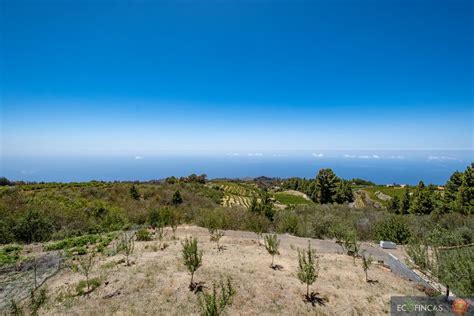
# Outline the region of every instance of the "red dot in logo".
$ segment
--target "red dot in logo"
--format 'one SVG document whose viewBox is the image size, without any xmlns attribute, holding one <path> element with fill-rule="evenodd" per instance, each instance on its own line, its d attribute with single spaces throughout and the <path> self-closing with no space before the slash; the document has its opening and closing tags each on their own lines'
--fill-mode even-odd
<svg viewBox="0 0 474 316">
<path fill-rule="evenodd" d="M 454 300 L 451 307 L 452 307 L 452 310 L 455 315 L 460 316 L 465 315 L 469 307 L 469 305 L 465 300 L 458 298 Z"/>
</svg>

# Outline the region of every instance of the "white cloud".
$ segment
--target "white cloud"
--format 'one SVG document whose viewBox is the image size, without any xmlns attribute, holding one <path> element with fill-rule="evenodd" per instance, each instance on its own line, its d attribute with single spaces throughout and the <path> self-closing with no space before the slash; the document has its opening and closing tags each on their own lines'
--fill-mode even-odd
<svg viewBox="0 0 474 316">
<path fill-rule="evenodd" d="M 376 155 L 354 155 L 346 154 L 342 157 L 346 158 L 355 159 L 380 159 L 380 156 Z"/>
<path fill-rule="evenodd" d="M 393 155 L 388 157 L 390 159 L 404 159 L 405 157 L 401 155 Z"/>
<path fill-rule="evenodd" d="M 238 153 L 228 153 L 225 155 L 230 156 L 240 156 L 240 154 Z"/>
<path fill-rule="evenodd" d="M 318 158 L 320 158 L 324 156 L 324 154 L 320 153 L 312 153 L 312 156 Z"/>
<path fill-rule="evenodd" d="M 145 158 L 142 156 L 135 156 L 136 157 L 133 159 L 137 160 L 141 160 Z"/>
<path fill-rule="evenodd" d="M 263 154 L 261 153 L 249 153 L 246 155 L 251 156 L 263 156 Z"/>
<path fill-rule="evenodd" d="M 460 160 L 454 157 L 442 156 L 430 156 L 429 155 L 428 160 L 433 161 L 431 160 L 440 161 L 445 161 L 449 160 L 454 161 L 460 161 Z"/>
</svg>

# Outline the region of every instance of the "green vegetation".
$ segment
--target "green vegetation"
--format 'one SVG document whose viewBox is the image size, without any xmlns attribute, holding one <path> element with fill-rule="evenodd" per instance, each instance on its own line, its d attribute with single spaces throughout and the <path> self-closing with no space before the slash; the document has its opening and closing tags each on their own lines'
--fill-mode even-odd
<svg viewBox="0 0 474 316">
<path fill-rule="evenodd" d="M 279 249 L 280 241 L 278 238 L 277 234 L 269 234 L 264 237 L 264 241 L 265 247 L 267 251 L 272 257 L 272 261 L 270 266 L 271 268 L 275 268 L 274 261 L 274 257 L 275 255 L 279 255 Z"/>
<path fill-rule="evenodd" d="M 364 271 L 365 275 L 365 278 L 366 282 L 369 282 L 368 274 L 368 270 L 369 270 L 372 263 L 373 263 L 373 259 L 371 255 L 369 254 L 368 256 L 364 251 L 361 256 L 362 260 L 362 267 Z"/>
<path fill-rule="evenodd" d="M 213 283 L 212 292 L 210 293 L 203 292 L 199 298 L 199 305 L 201 309 L 201 315 L 206 316 L 217 316 L 222 314 L 227 305 L 231 305 L 233 297 L 236 293 L 236 290 L 232 286 L 230 279 L 228 278 L 226 284 L 221 280 L 219 288 L 220 296 L 218 293 L 215 282 Z"/>
<path fill-rule="evenodd" d="M 307 286 L 306 299 L 308 300 L 310 299 L 309 286 L 315 282 L 318 277 L 319 271 L 319 263 L 317 257 L 314 253 L 314 251 L 311 247 L 310 241 L 308 244 L 308 248 L 306 251 L 298 250 L 298 269 L 297 276 L 299 280 Z"/>
<path fill-rule="evenodd" d="M 197 270 L 202 264 L 202 260 L 203 252 L 198 249 L 198 242 L 196 238 L 186 238 L 182 243 L 182 257 L 184 265 L 186 266 L 191 275 L 191 279 L 189 287 L 193 291 L 195 287 L 194 278 L 194 274 Z"/>
<path fill-rule="evenodd" d="M 95 290 L 96 288 L 100 287 L 101 283 L 101 282 L 100 278 L 93 278 L 87 281 L 83 280 L 79 281 L 79 282 L 76 287 L 76 291 L 78 295 L 84 295 Z"/>
<path fill-rule="evenodd" d="M 136 233 L 136 237 L 137 241 L 151 241 L 152 239 L 152 237 L 150 233 L 147 229 L 143 228 L 141 229 L 139 229 Z"/>
<path fill-rule="evenodd" d="M 22 247 L 18 245 L 9 245 L 0 249 L 0 267 L 4 265 L 7 265 L 15 263 L 22 259 L 21 255 Z"/>
<path fill-rule="evenodd" d="M 308 200 L 301 196 L 291 194 L 282 192 L 276 192 L 274 195 L 275 200 L 281 204 L 288 205 L 306 204 L 310 205 L 314 203 Z"/>
</svg>

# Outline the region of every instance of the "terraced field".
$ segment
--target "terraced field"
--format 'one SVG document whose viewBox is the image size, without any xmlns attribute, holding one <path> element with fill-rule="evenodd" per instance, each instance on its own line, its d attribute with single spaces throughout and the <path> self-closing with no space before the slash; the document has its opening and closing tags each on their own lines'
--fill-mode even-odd
<svg viewBox="0 0 474 316">
<path fill-rule="evenodd" d="M 212 186 L 224 192 L 224 196 L 221 203 L 224 207 L 241 206 L 247 208 L 250 206 L 252 198 L 259 195 L 258 188 L 253 185 L 243 183 L 227 182 L 216 182 L 211 184 Z"/>
</svg>

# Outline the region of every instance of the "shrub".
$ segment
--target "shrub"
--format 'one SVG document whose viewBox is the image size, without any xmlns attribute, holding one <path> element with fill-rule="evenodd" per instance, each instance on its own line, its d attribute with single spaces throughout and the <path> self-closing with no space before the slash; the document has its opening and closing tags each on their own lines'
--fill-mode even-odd
<svg viewBox="0 0 474 316">
<path fill-rule="evenodd" d="M 54 227 L 52 223 L 48 218 L 36 211 L 30 210 L 20 218 L 17 224 L 14 228 L 14 234 L 16 239 L 23 242 L 27 243 L 44 241 L 49 239 L 54 230 Z"/>
<path fill-rule="evenodd" d="M 289 211 L 285 210 L 286 211 L 281 211 L 276 214 L 278 214 L 276 220 L 277 225 L 277 229 L 279 233 L 288 233 L 293 235 L 297 235 L 298 234 L 299 222 L 298 217 L 293 211 Z"/>
<path fill-rule="evenodd" d="M 368 271 L 373 261 L 373 259 L 371 255 L 369 253 L 368 257 L 365 252 L 365 250 L 362 254 L 362 267 L 365 273 L 366 282 L 369 282 L 368 275 Z"/>
<path fill-rule="evenodd" d="M 299 262 L 297 276 L 299 280 L 307 286 L 306 298 L 309 300 L 310 297 L 309 292 L 309 286 L 315 282 L 318 276 L 319 270 L 319 264 L 309 241 L 308 242 L 308 247 L 307 251 L 298 250 L 298 264 Z"/>
<path fill-rule="evenodd" d="M 7 244 L 13 242 L 14 238 L 14 236 L 11 228 L 11 224 L 8 224 L 6 221 L 0 220 L 0 244 Z"/>
<path fill-rule="evenodd" d="M 146 229 L 144 228 L 137 231 L 136 236 L 137 241 L 148 241 L 152 240 L 150 232 Z"/>
<path fill-rule="evenodd" d="M 122 235 L 120 243 L 119 250 L 123 252 L 125 254 L 126 258 L 126 262 L 127 266 L 130 266 L 129 256 L 133 253 L 134 249 L 134 240 L 135 234 L 131 232 L 124 232 Z"/>
<path fill-rule="evenodd" d="M 92 278 L 87 282 L 83 280 L 79 281 L 79 282 L 76 287 L 76 291 L 78 295 L 83 295 L 93 291 L 101 285 L 101 282 L 99 278 Z"/>
<path fill-rule="evenodd" d="M 217 209 L 218 210 L 213 210 L 207 213 L 206 219 L 206 223 L 205 224 L 208 229 L 210 236 L 210 240 L 217 243 L 217 250 L 219 251 L 223 249 L 223 247 L 221 248 L 219 244 L 219 240 L 223 237 L 225 233 L 222 229 L 225 225 L 225 221 L 224 214 L 221 210 Z"/>
<path fill-rule="evenodd" d="M 265 247 L 267 251 L 272 257 L 271 267 L 273 268 L 275 267 L 274 262 L 274 257 L 275 255 L 279 255 L 279 250 L 278 252 L 280 242 L 277 236 L 277 234 L 269 234 L 264 237 L 264 239 Z"/>
<path fill-rule="evenodd" d="M 90 287 L 89 277 L 95 262 L 94 254 L 92 253 L 87 254 L 87 255 L 80 258 L 79 259 L 78 269 L 86 278 L 87 291 L 89 291 Z"/>
<path fill-rule="evenodd" d="M 46 288 L 42 288 L 38 290 L 31 290 L 30 293 L 30 312 L 32 316 L 37 316 L 40 309 L 46 302 L 47 300 L 47 290 Z"/>
<path fill-rule="evenodd" d="M 194 288 L 194 281 L 193 283 L 194 274 L 197 270 L 202 264 L 202 258 L 203 252 L 198 249 L 198 242 L 196 238 L 186 238 L 182 243 L 182 257 L 184 265 L 186 266 L 191 275 L 190 289 L 193 290 Z"/>
<path fill-rule="evenodd" d="M 8 245 L 10 246 L 6 246 L 1 249 L 0 250 L 0 266 L 12 264 L 16 262 L 21 259 L 20 252 L 21 254 L 22 247 L 17 245 Z"/>
<path fill-rule="evenodd" d="M 178 205 L 182 203 L 183 203 L 183 199 L 179 190 L 175 191 L 175 192 L 172 197 L 172 201 L 171 201 L 173 205 Z"/>
<path fill-rule="evenodd" d="M 199 298 L 199 303 L 201 310 L 201 315 L 210 316 L 214 316 L 221 315 L 226 307 L 232 303 L 233 296 L 235 295 L 236 291 L 232 286 L 230 279 L 228 277 L 226 285 L 221 279 L 220 286 L 220 294 L 219 296 L 216 289 L 216 285 L 217 284 L 213 283 L 213 289 L 211 293 L 203 293 Z"/>
<path fill-rule="evenodd" d="M 376 236 L 379 240 L 390 241 L 394 242 L 398 244 L 403 244 L 407 243 L 411 235 L 411 233 L 406 222 L 402 218 L 398 217 L 392 216 L 376 225 L 375 230 Z"/>
</svg>

